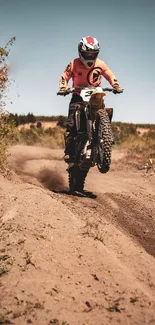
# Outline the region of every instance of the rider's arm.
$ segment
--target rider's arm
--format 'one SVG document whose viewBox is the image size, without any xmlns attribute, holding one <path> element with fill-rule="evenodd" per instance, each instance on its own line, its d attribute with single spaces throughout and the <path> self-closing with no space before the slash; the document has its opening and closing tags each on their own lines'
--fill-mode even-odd
<svg viewBox="0 0 155 325">
<path fill-rule="evenodd" d="M 114 74 L 104 62 L 102 62 L 102 76 L 104 76 L 110 84 L 112 87 L 116 88 L 120 87 L 119 83 L 115 75 Z"/>
<path fill-rule="evenodd" d="M 67 66 L 61 77 L 59 82 L 59 86 L 60 90 L 66 90 L 68 85 L 68 81 L 71 79 L 72 75 L 73 62 L 70 62 Z"/>
</svg>

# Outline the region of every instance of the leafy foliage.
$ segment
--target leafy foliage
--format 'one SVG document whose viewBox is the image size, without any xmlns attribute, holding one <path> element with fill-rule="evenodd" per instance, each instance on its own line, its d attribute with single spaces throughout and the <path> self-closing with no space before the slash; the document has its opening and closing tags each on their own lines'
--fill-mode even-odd
<svg viewBox="0 0 155 325">
<path fill-rule="evenodd" d="M 6 91 L 8 88 L 10 84 L 10 82 L 8 74 L 9 67 L 8 66 L 7 60 L 10 52 L 10 48 L 15 40 L 15 37 L 12 37 L 9 41 L 4 48 L 0 47 L 0 168 L 1 172 L 2 170 L 4 171 L 6 167 L 7 149 L 9 144 L 13 139 L 15 135 L 14 128 L 14 122 L 10 119 L 10 115 L 6 110 L 5 108 L 6 104 L 6 100 L 7 96 L 6 95 Z"/>
<path fill-rule="evenodd" d="M 10 120 L 9 114 L 1 108 L 0 109 L 0 170 L 4 170 L 5 168 L 7 156 L 7 149 L 9 144 L 15 140 L 15 136 L 16 134 L 14 128 L 14 124 Z"/>
</svg>

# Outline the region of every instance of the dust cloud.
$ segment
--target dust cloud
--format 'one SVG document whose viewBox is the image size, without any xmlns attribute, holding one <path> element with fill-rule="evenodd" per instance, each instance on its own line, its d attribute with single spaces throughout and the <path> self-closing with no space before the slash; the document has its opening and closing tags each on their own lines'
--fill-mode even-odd
<svg viewBox="0 0 155 325">
<path fill-rule="evenodd" d="M 55 169 L 55 170 L 50 169 L 45 167 L 46 168 L 42 168 L 39 173 L 37 178 L 44 187 L 49 189 L 50 190 L 60 191 L 65 189 L 65 184 L 63 176 L 61 175 L 59 171 Z"/>
<path fill-rule="evenodd" d="M 61 152 L 47 149 L 43 148 L 30 147 L 22 146 L 17 146 L 12 148 L 10 157 L 9 162 L 10 167 L 14 170 L 17 175 L 19 175 L 21 180 L 33 184 L 37 186 L 42 186 L 52 191 L 62 191 L 67 189 L 64 178 L 62 168 L 63 161 L 62 160 L 62 156 Z"/>
</svg>

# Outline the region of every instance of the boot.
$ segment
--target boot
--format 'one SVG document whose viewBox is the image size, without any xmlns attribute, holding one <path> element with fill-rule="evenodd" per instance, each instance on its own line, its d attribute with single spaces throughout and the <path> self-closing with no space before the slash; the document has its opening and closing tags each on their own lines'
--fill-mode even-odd
<svg viewBox="0 0 155 325">
<path fill-rule="evenodd" d="M 72 155 L 73 157 L 73 139 L 70 133 L 71 132 L 66 131 L 65 135 L 64 136 L 65 144 L 64 157 L 64 161 L 68 163 L 69 161 L 70 163 L 71 157 Z"/>
</svg>

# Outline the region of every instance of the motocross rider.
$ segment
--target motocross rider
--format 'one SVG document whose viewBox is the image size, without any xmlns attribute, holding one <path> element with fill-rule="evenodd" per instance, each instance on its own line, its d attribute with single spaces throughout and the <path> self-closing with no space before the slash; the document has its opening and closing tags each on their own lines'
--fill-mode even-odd
<svg viewBox="0 0 155 325">
<path fill-rule="evenodd" d="M 96 87 L 101 86 L 101 82 L 102 76 L 106 78 L 112 87 L 115 88 L 116 93 L 121 93 L 122 89 L 120 86 L 118 81 L 114 74 L 109 68 L 104 61 L 100 60 L 98 56 L 100 49 L 99 41 L 95 38 L 88 36 L 81 39 L 78 45 L 78 49 L 79 57 L 72 60 L 67 66 L 60 79 L 59 84 L 59 90 L 63 91 L 67 89 L 69 80 L 72 78 L 72 87 Z M 74 152 L 74 146 L 73 139 L 76 134 L 75 121 L 74 116 L 76 109 L 77 105 L 82 105 L 83 100 L 78 93 L 73 93 L 71 100 L 69 104 L 69 109 L 67 122 L 67 126 L 65 136 L 65 152 L 64 160 L 68 163 Z"/>
</svg>

